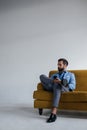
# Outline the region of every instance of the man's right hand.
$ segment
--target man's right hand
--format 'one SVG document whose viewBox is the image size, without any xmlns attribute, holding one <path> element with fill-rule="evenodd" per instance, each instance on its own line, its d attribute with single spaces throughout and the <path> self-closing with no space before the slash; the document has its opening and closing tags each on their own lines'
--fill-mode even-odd
<svg viewBox="0 0 87 130">
<path fill-rule="evenodd" d="M 56 83 L 61 84 L 61 80 L 59 79 L 54 79 L 54 81 L 53 79 L 54 83 Z"/>
</svg>

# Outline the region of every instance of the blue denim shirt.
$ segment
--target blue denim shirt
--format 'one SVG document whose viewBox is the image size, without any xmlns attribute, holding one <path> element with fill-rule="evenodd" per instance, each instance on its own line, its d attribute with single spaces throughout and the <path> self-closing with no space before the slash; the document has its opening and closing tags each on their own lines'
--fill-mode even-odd
<svg viewBox="0 0 87 130">
<path fill-rule="evenodd" d="M 61 80 L 63 79 L 66 79 L 68 83 L 69 89 L 74 90 L 76 87 L 76 82 L 74 73 L 68 72 L 69 71 L 64 71 L 62 74 L 56 73 L 51 76 L 51 79 L 54 79 L 54 76 L 58 76 L 56 77 Z"/>
</svg>

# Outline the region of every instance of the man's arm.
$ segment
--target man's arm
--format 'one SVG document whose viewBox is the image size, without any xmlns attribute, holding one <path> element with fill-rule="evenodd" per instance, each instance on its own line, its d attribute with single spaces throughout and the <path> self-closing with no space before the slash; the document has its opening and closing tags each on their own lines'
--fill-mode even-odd
<svg viewBox="0 0 87 130">
<path fill-rule="evenodd" d="M 69 85 L 68 83 L 69 89 L 74 90 L 76 88 L 76 84 L 75 75 L 72 73 L 71 75 Z"/>
</svg>

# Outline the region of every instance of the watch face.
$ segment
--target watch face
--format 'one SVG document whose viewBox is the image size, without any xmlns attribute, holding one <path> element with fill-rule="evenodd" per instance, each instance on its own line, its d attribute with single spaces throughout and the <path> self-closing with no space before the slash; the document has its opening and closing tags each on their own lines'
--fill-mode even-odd
<svg viewBox="0 0 87 130">
<path fill-rule="evenodd" d="M 63 79 L 62 83 L 63 81 L 63 85 L 65 85 L 65 87 L 68 83 L 66 79 Z"/>
</svg>

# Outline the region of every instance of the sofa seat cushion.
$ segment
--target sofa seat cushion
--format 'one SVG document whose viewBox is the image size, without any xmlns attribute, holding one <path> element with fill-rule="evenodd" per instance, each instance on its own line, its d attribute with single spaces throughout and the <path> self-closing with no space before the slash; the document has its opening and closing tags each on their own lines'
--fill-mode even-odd
<svg viewBox="0 0 87 130">
<path fill-rule="evenodd" d="M 87 102 L 87 91 L 75 91 L 71 92 L 66 92 L 62 93 L 62 95 L 60 101 L 61 102 Z M 53 93 L 51 92 L 50 92 L 43 90 L 36 90 L 35 92 L 34 90 L 33 98 L 36 99 L 46 101 L 52 101 L 53 97 Z"/>
<path fill-rule="evenodd" d="M 87 111 L 87 102 L 83 103 L 85 102 L 60 102 L 58 108 L 58 109 L 62 110 L 60 109 L 65 110 L 74 110 L 77 111 L 75 110 L 83 111 Z M 47 101 L 35 100 L 34 103 L 34 108 L 44 108 L 51 109 L 52 107 L 52 102 L 51 101 Z"/>
</svg>

